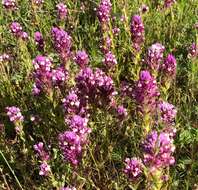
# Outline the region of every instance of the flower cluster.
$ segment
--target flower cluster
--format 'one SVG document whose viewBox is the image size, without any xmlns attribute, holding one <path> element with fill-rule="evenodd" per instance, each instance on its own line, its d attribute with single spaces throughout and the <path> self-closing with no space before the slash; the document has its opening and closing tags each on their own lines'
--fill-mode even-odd
<svg viewBox="0 0 198 190">
<path fill-rule="evenodd" d="M 34 5 L 39 6 L 44 3 L 44 0 L 33 0 L 33 4 L 36 4 Z"/>
<path fill-rule="evenodd" d="M 198 48 L 196 44 L 197 43 L 191 43 L 193 44 L 189 47 L 188 52 L 188 57 L 191 58 L 196 58 L 198 55 Z"/>
<path fill-rule="evenodd" d="M 67 7 L 64 3 L 60 3 L 56 5 L 59 19 L 61 20 L 65 19 L 68 13 Z"/>
<path fill-rule="evenodd" d="M 143 168 L 143 164 L 141 160 L 141 159 L 135 157 L 133 158 L 126 158 L 125 161 L 125 167 L 124 172 L 128 177 L 128 178 L 132 180 L 136 179 L 142 174 Z"/>
<path fill-rule="evenodd" d="M 28 35 L 25 31 L 24 33 L 22 26 L 17 22 L 12 22 L 10 26 L 10 29 L 14 36 L 17 36 L 15 37 L 20 38 L 24 40 L 28 39 Z"/>
<path fill-rule="evenodd" d="M 165 49 L 165 47 L 159 43 L 156 43 L 152 45 L 148 50 L 147 60 L 146 60 L 149 67 L 152 71 L 158 71 L 160 67 L 160 63 L 162 62 L 163 58 L 163 53 Z"/>
<path fill-rule="evenodd" d="M 46 164 L 48 163 L 46 162 L 45 161 L 41 163 L 40 168 L 39 175 L 44 176 L 48 176 L 50 174 L 51 170 L 50 165 Z"/>
<path fill-rule="evenodd" d="M 109 68 L 113 68 L 117 63 L 117 61 L 115 55 L 111 53 L 113 52 L 110 51 L 109 52 L 105 54 L 105 57 L 102 62 L 103 62 L 104 65 Z"/>
<path fill-rule="evenodd" d="M 74 56 L 74 61 L 82 68 L 83 68 L 88 65 L 89 61 L 89 57 L 85 51 L 78 51 L 76 54 L 75 58 Z"/>
<path fill-rule="evenodd" d="M 62 29 L 56 28 L 58 27 L 53 27 L 51 31 L 52 36 L 53 40 L 54 46 L 56 50 L 59 54 L 61 59 L 65 62 L 69 58 L 70 54 L 71 45 L 72 45 L 71 41 L 71 37 L 67 32 Z"/>
<path fill-rule="evenodd" d="M 134 15 L 131 20 L 131 35 L 133 44 L 133 48 L 137 51 L 140 51 L 142 43 L 144 42 L 144 27 L 141 17 L 138 15 Z"/>
<path fill-rule="evenodd" d="M 153 131 L 149 134 L 148 135 L 143 143 L 144 157 L 144 164 L 148 166 L 149 166 L 151 172 L 154 172 L 159 169 L 165 168 L 169 166 L 174 164 L 175 162 L 174 156 L 172 154 L 174 153 L 175 149 L 175 147 L 173 143 L 173 139 L 170 137 L 168 133 L 160 132 L 159 135 L 157 131 Z"/>
<path fill-rule="evenodd" d="M 61 66 L 57 67 L 58 68 L 52 70 L 52 81 L 55 86 L 61 86 L 68 78 L 69 73 L 68 72 L 64 67 Z"/>
<path fill-rule="evenodd" d="M 40 169 L 39 174 L 39 175 L 48 176 L 51 170 L 50 167 L 47 162 L 50 158 L 49 154 L 44 150 L 44 144 L 42 142 L 38 142 L 40 143 L 36 144 L 33 146 L 35 151 L 37 152 L 37 156 L 39 156 L 41 161 Z"/>
<path fill-rule="evenodd" d="M 158 106 L 159 108 L 162 122 L 166 124 L 167 126 L 172 125 L 175 119 L 177 111 L 175 107 L 171 104 L 170 104 L 167 102 L 161 101 L 163 102 L 160 102 Z"/>
<path fill-rule="evenodd" d="M 46 161 L 50 159 L 48 158 L 50 158 L 48 153 L 44 150 L 44 146 L 43 142 L 38 142 L 40 143 L 36 144 L 33 146 L 35 151 L 37 152 L 37 154 L 40 158 L 40 159 L 44 161 L 45 160 Z"/>
<path fill-rule="evenodd" d="M 175 57 L 171 54 L 168 54 L 167 58 L 165 59 L 163 65 L 162 63 L 161 69 L 163 73 L 164 74 L 170 78 L 175 78 L 176 74 L 176 66 L 177 66 Z"/>
<path fill-rule="evenodd" d="M 151 75 L 149 72 L 145 70 L 140 72 L 140 77 L 138 81 L 134 90 L 134 96 L 137 102 L 140 107 L 141 112 L 146 114 L 147 113 L 151 113 L 156 110 L 155 109 L 157 105 L 157 98 L 158 98 L 160 94 L 158 89 L 156 81 Z"/>
<path fill-rule="evenodd" d="M 16 0 L 2 0 L 2 4 L 6 9 L 15 10 L 17 8 L 16 5 Z"/>
<path fill-rule="evenodd" d="M 62 102 L 63 102 L 63 104 L 66 114 L 77 114 L 79 112 L 80 106 L 80 100 L 76 91 L 75 90 L 71 90 L 68 95 L 64 98 Z"/>
<path fill-rule="evenodd" d="M 171 7 L 175 2 L 176 4 L 176 0 L 165 0 L 164 2 L 164 6 L 167 8 Z"/>
<path fill-rule="evenodd" d="M 51 76 L 52 64 L 51 60 L 47 57 L 39 55 L 33 60 L 33 63 L 35 71 L 34 73 L 35 83 L 33 90 L 34 94 L 38 94 L 41 90 L 46 90 L 50 88 L 51 86 Z"/>
<path fill-rule="evenodd" d="M 34 38 L 34 39 L 38 48 L 38 50 L 42 51 L 44 48 L 44 42 L 43 37 L 41 33 L 37 31 L 36 33 L 35 31 Z"/>
<path fill-rule="evenodd" d="M 114 86 L 113 80 L 108 76 L 101 70 L 97 68 L 94 73 L 94 71 L 90 68 L 88 67 L 86 68 L 81 70 L 79 74 L 77 75 L 76 80 L 77 84 L 77 88 L 80 89 L 81 93 L 87 96 L 90 102 L 98 103 L 100 105 L 105 105 L 102 103 L 106 102 L 107 103 L 111 102 L 112 99 L 116 93 Z"/>
<path fill-rule="evenodd" d="M 124 108 L 125 107 L 121 105 L 119 106 L 118 106 L 116 110 L 117 112 L 118 118 L 123 119 L 127 117 L 128 113 L 127 114 L 127 110 L 128 109 Z"/>
<path fill-rule="evenodd" d="M 10 61 L 8 60 L 10 60 L 10 56 L 8 54 L 4 53 L 5 54 L 1 54 L 0 57 L 0 62 Z"/>
<path fill-rule="evenodd" d="M 108 23 L 110 20 L 112 5 L 110 1 L 111 0 L 101 0 L 101 1 L 98 8 L 97 13 L 98 18 L 101 23 Z"/>
<path fill-rule="evenodd" d="M 12 106 L 10 107 L 6 107 L 7 116 L 9 117 L 10 121 L 14 123 L 15 127 L 16 133 L 20 133 L 22 130 L 22 123 L 24 119 L 23 115 L 22 115 L 21 111 L 18 107 Z"/>
</svg>

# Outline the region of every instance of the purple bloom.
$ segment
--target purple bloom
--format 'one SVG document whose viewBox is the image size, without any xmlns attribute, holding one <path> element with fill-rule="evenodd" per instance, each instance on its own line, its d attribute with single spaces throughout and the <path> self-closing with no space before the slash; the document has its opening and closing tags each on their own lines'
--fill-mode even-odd
<svg viewBox="0 0 198 190">
<path fill-rule="evenodd" d="M 10 56 L 8 54 L 4 53 L 5 54 L 1 54 L 0 57 L 0 62 L 10 61 L 8 60 L 10 60 Z"/>
<path fill-rule="evenodd" d="M 176 0 L 164 0 L 164 6 L 167 8 L 171 7 L 175 2 L 176 4 Z"/>
<path fill-rule="evenodd" d="M 105 54 L 109 52 L 112 44 L 112 41 L 110 37 L 108 36 L 107 36 L 102 39 L 102 43 L 101 43 L 100 47 L 103 53 Z"/>
<path fill-rule="evenodd" d="M 20 37 L 23 30 L 21 25 L 17 22 L 13 22 L 10 26 L 10 29 L 13 34 L 18 37 Z"/>
<path fill-rule="evenodd" d="M 175 150 L 175 146 L 173 144 L 173 139 L 168 135 L 170 134 L 162 132 L 159 134 L 158 135 L 157 131 L 152 131 L 151 133 L 147 135 L 146 139 L 143 143 L 144 157 L 144 163 L 148 166 L 149 166 L 151 171 L 154 172 L 159 169 L 162 168 L 164 168 L 174 164 L 175 162 L 175 160 L 173 156 L 171 155 L 173 154 Z"/>
<path fill-rule="evenodd" d="M 133 157 L 135 158 L 126 158 L 125 161 L 125 166 L 124 173 L 129 177 L 127 178 L 134 180 L 132 179 L 136 179 L 142 174 L 143 166 L 142 161 L 138 158 Z"/>
<path fill-rule="evenodd" d="M 58 27 L 53 27 L 51 32 L 53 40 L 54 46 L 56 50 L 59 54 L 61 58 L 64 62 L 69 58 L 70 54 L 71 44 L 72 46 L 71 40 L 71 36 L 66 32 L 62 29 L 56 28 Z"/>
<path fill-rule="evenodd" d="M 189 47 L 188 52 L 188 57 L 191 58 L 196 58 L 198 55 L 198 48 L 196 44 L 197 43 L 191 43 L 193 44 Z"/>
<path fill-rule="evenodd" d="M 111 0 L 101 0 L 101 1 L 97 10 L 97 14 L 98 18 L 101 23 L 108 23 L 110 20 L 112 5 L 110 1 Z"/>
<path fill-rule="evenodd" d="M 120 28 L 116 27 L 115 28 L 114 27 L 112 31 L 115 36 L 118 36 L 120 32 Z"/>
<path fill-rule="evenodd" d="M 64 83 L 68 78 L 68 71 L 63 67 L 59 67 L 57 68 L 52 70 L 52 80 L 55 85 L 60 85 Z"/>
<path fill-rule="evenodd" d="M 44 176 L 48 176 L 51 171 L 50 166 L 45 162 L 43 162 L 40 166 L 40 168 L 39 175 Z"/>
<path fill-rule="evenodd" d="M 160 63 L 162 62 L 163 58 L 163 53 L 165 49 L 165 47 L 158 43 L 153 44 L 148 50 L 147 59 L 148 60 L 146 60 L 149 67 L 152 71 L 158 71 L 158 70 L 160 67 Z"/>
<path fill-rule="evenodd" d="M 68 95 L 64 98 L 62 102 L 63 102 L 64 108 L 66 113 L 73 113 L 77 114 L 79 112 L 80 106 L 80 100 L 75 90 L 71 90 Z"/>
<path fill-rule="evenodd" d="M 29 37 L 27 33 L 28 32 L 22 32 L 20 36 L 23 40 L 27 40 Z"/>
<path fill-rule="evenodd" d="M 58 13 L 59 20 L 60 19 L 62 20 L 65 19 L 68 13 L 67 7 L 64 3 L 60 3 L 56 5 Z"/>
<path fill-rule="evenodd" d="M 10 107 L 6 107 L 7 115 L 9 117 L 10 121 L 14 123 L 23 122 L 24 118 L 21 113 L 20 109 L 18 107 L 12 106 Z"/>
<path fill-rule="evenodd" d="M 141 71 L 139 81 L 137 81 L 136 86 L 134 90 L 134 96 L 136 100 L 136 101 L 139 105 L 141 112 L 146 114 L 147 113 L 153 113 L 155 110 L 157 104 L 157 100 L 160 94 L 157 85 L 156 80 L 150 75 L 149 71 Z"/>
<path fill-rule="evenodd" d="M 117 110 L 117 114 L 120 119 L 122 119 L 126 117 L 128 115 L 127 110 L 128 109 L 124 108 L 121 104 L 119 107 L 118 105 L 116 112 Z"/>
<path fill-rule="evenodd" d="M 144 42 L 144 27 L 141 17 L 138 15 L 134 15 L 131 20 L 131 35 L 133 44 L 133 48 L 137 51 L 140 51 L 142 43 Z"/>
<path fill-rule="evenodd" d="M 175 107 L 171 104 L 170 104 L 167 102 L 161 101 L 163 102 L 160 102 L 158 106 L 159 108 L 162 122 L 166 124 L 167 126 L 172 125 L 176 116 L 177 111 Z"/>
<path fill-rule="evenodd" d="M 62 150 L 65 160 L 69 162 L 74 166 L 77 166 L 79 162 L 82 152 L 81 140 L 80 138 L 75 132 L 71 131 L 67 131 L 59 135 L 59 145 L 61 150 Z"/>
<path fill-rule="evenodd" d="M 33 60 L 34 70 L 35 68 L 34 75 L 35 83 L 33 87 L 33 92 L 35 95 L 39 94 L 41 90 L 46 90 L 48 91 L 51 87 L 52 79 L 51 81 L 52 74 L 51 72 L 52 68 L 52 64 L 51 60 L 47 57 L 39 55 Z"/>
<path fill-rule="evenodd" d="M 48 153 L 44 150 L 44 144 L 42 142 L 38 142 L 40 143 L 36 144 L 33 146 L 35 151 L 36 151 L 38 155 L 42 161 L 46 161 L 50 159 L 48 158 L 50 158 Z"/>
<path fill-rule="evenodd" d="M 7 9 L 15 10 L 17 8 L 16 5 L 16 0 L 2 0 L 2 5 Z"/>
<path fill-rule="evenodd" d="M 103 64 L 109 68 L 110 68 L 114 67 L 117 63 L 117 62 L 116 58 L 114 54 L 111 54 L 113 53 L 109 51 L 109 52 L 105 54 L 105 58 L 103 60 Z"/>
<path fill-rule="evenodd" d="M 169 77 L 170 78 L 175 78 L 176 74 L 176 66 L 177 66 L 175 57 L 171 54 L 169 54 L 165 60 L 161 67 L 163 73 Z"/>
<path fill-rule="evenodd" d="M 86 52 L 84 51 L 78 51 L 76 54 L 75 58 L 74 59 L 75 62 L 82 68 L 83 68 L 88 65 L 89 59 L 89 58 Z"/>
<path fill-rule="evenodd" d="M 33 3 L 38 6 L 39 6 L 44 3 L 44 0 L 33 0 Z"/>
<path fill-rule="evenodd" d="M 87 136 L 91 131 L 91 129 L 87 127 L 88 121 L 88 119 L 86 118 L 84 118 L 78 115 L 76 115 L 72 116 L 70 119 L 66 119 L 67 124 L 68 124 L 70 129 L 77 134 L 78 134 L 81 139 L 81 144 L 86 140 Z"/>
<path fill-rule="evenodd" d="M 40 51 L 43 50 L 44 46 L 44 42 L 43 37 L 41 33 L 37 31 L 36 33 L 35 31 L 34 38 L 34 39 L 38 48 Z"/>
</svg>

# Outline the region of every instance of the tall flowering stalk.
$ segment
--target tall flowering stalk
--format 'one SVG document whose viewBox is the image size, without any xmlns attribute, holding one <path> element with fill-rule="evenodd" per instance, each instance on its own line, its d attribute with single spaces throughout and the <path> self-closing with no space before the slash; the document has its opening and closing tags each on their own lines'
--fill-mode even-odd
<svg viewBox="0 0 198 190">
<path fill-rule="evenodd" d="M 60 20 L 64 20 L 67 16 L 68 12 L 67 7 L 64 3 L 60 3 L 56 5 L 58 16 L 58 17 Z"/>
<path fill-rule="evenodd" d="M 168 54 L 168 55 L 163 62 L 160 69 L 161 69 L 161 73 L 162 73 L 161 79 L 162 89 L 165 96 L 167 95 L 167 91 L 169 90 L 171 83 L 175 80 L 176 76 L 176 71 L 177 63 L 175 58 L 172 54 Z"/>
<path fill-rule="evenodd" d="M 175 2 L 176 4 L 176 0 L 164 0 L 164 7 L 166 8 L 170 8 Z"/>
<path fill-rule="evenodd" d="M 21 134 L 23 131 L 23 124 L 24 118 L 22 114 L 20 109 L 18 107 L 12 106 L 10 107 L 6 107 L 7 116 L 8 116 L 10 120 L 15 126 L 15 130 L 17 134 Z"/>
<path fill-rule="evenodd" d="M 163 59 L 163 55 L 165 48 L 164 46 L 159 43 L 156 43 L 152 45 L 148 50 L 146 61 L 146 63 L 148 66 L 153 75 L 156 76 L 158 73 L 158 71 L 162 63 Z"/>
<path fill-rule="evenodd" d="M 39 51 L 43 51 L 44 49 L 44 41 L 43 37 L 41 33 L 37 31 L 37 32 L 34 33 L 34 39 L 36 44 Z"/>
<path fill-rule="evenodd" d="M 131 20 L 131 35 L 133 46 L 133 48 L 135 52 L 139 52 L 141 49 L 141 45 L 143 44 L 144 40 L 144 27 L 141 17 L 138 15 L 134 15 Z"/>
<path fill-rule="evenodd" d="M 51 33 L 54 45 L 55 50 L 57 51 L 63 64 L 66 64 L 67 61 L 70 57 L 71 50 L 70 50 L 72 45 L 71 38 L 71 37 L 67 32 L 62 29 L 56 28 L 58 27 L 53 27 L 51 31 Z"/>
<path fill-rule="evenodd" d="M 152 132 L 148 134 L 143 144 L 144 158 L 143 162 L 147 169 L 146 173 L 147 185 L 146 189 L 151 190 L 160 190 L 164 182 L 164 176 L 166 176 L 165 170 L 175 163 L 175 160 L 173 154 L 175 150 L 175 147 L 173 143 L 173 139 L 170 137 L 168 133 L 163 132 L 159 133 L 156 131 L 152 131 Z"/>
<path fill-rule="evenodd" d="M 143 116 L 145 132 L 148 133 L 150 129 L 150 125 L 152 121 L 152 116 L 155 114 L 158 100 L 160 93 L 158 89 L 157 83 L 155 79 L 150 73 L 150 72 L 146 70 L 140 72 L 139 80 L 136 83 L 136 85 L 134 91 L 134 97 L 138 105 L 138 108 L 140 112 L 141 112 Z"/>
</svg>

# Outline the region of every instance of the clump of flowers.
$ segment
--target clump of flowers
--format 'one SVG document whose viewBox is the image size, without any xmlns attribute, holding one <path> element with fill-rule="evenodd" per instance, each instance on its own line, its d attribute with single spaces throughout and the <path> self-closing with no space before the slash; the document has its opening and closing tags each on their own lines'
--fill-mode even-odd
<svg viewBox="0 0 198 190">
<path fill-rule="evenodd" d="M 8 54 L 4 53 L 0 55 L 0 62 L 10 61 L 8 60 L 10 60 L 10 56 Z"/>
<path fill-rule="evenodd" d="M 96 101 L 98 105 L 104 105 L 104 101 L 106 105 L 113 99 L 113 98 L 116 93 L 114 86 L 113 80 L 108 76 L 101 70 L 97 68 L 94 73 L 94 71 L 90 68 L 88 67 L 86 68 L 81 70 L 79 74 L 77 75 L 76 80 L 77 84 L 77 88 L 80 89 L 82 95 L 83 97 L 83 95 L 87 97 L 90 103 L 96 103 Z"/>
<path fill-rule="evenodd" d="M 189 47 L 188 52 L 188 57 L 191 58 L 196 58 L 198 55 L 198 48 L 196 44 L 197 43 L 191 43 L 193 44 Z"/>
<path fill-rule="evenodd" d="M 83 68 L 88 65 L 89 61 L 89 57 L 87 53 L 84 51 L 77 51 L 75 58 L 74 56 L 74 61 L 82 68 Z"/>
<path fill-rule="evenodd" d="M 167 102 L 161 101 L 158 106 L 159 107 L 161 119 L 164 124 L 168 126 L 173 124 L 174 121 L 176 116 L 177 111 L 175 107 L 171 104 L 170 104 Z"/>
<path fill-rule="evenodd" d="M 54 46 L 56 50 L 59 54 L 61 59 L 65 64 L 67 60 L 70 56 L 70 51 L 72 43 L 71 41 L 71 37 L 67 32 L 62 29 L 56 28 L 58 27 L 53 27 L 51 31 L 53 41 L 54 45 Z"/>
<path fill-rule="evenodd" d="M 127 114 L 127 110 L 128 109 L 124 108 L 125 107 L 121 105 L 119 106 L 118 106 L 116 110 L 117 112 L 117 114 L 120 119 L 123 119 L 127 117 L 128 113 Z"/>
<path fill-rule="evenodd" d="M 68 114 L 77 114 L 79 112 L 80 108 L 80 100 L 76 91 L 75 90 L 71 90 L 67 96 L 62 100 L 65 111 Z"/>
<path fill-rule="evenodd" d="M 34 73 L 35 82 L 34 86 L 33 91 L 34 94 L 38 94 L 41 90 L 49 90 L 51 87 L 51 77 L 52 75 L 51 70 L 52 64 L 51 60 L 47 57 L 39 55 L 33 60 L 34 70 L 35 70 Z"/>
<path fill-rule="evenodd" d="M 69 73 L 68 72 L 64 67 L 60 66 L 58 67 L 57 68 L 52 70 L 52 75 L 51 73 L 52 77 L 52 81 L 55 86 L 61 86 L 68 78 Z"/>
<path fill-rule="evenodd" d="M 39 175 L 44 176 L 48 176 L 51 172 L 50 165 L 47 163 L 50 158 L 49 154 L 44 150 L 44 144 L 42 142 L 38 142 L 40 143 L 36 144 L 33 146 L 35 151 L 37 152 L 37 157 L 38 155 L 41 161 L 40 169 L 39 174 Z"/>
<path fill-rule="evenodd" d="M 22 130 L 22 123 L 24 119 L 23 115 L 22 115 L 21 111 L 18 107 L 14 106 L 10 106 L 12 107 L 6 107 L 7 116 L 9 117 L 10 121 L 14 123 L 15 127 L 16 133 L 20 133 Z"/>
<path fill-rule="evenodd" d="M 171 54 L 168 54 L 167 58 L 165 59 L 163 65 L 162 63 L 161 69 L 164 75 L 165 75 L 169 78 L 174 79 L 176 75 L 176 67 L 177 65 L 175 57 Z"/>
<path fill-rule="evenodd" d="M 51 173 L 51 169 L 49 164 L 46 164 L 48 163 L 44 161 L 44 162 L 41 163 L 40 168 L 39 175 L 43 176 L 47 176 Z"/>
<path fill-rule="evenodd" d="M 33 146 L 35 151 L 36 151 L 38 156 L 39 156 L 42 161 L 48 161 L 50 157 L 48 153 L 44 150 L 44 146 L 43 142 L 38 142 L 40 143 L 36 144 Z"/>
<path fill-rule="evenodd" d="M 141 17 L 138 15 L 134 15 L 131 20 L 131 35 L 133 44 L 133 48 L 137 51 L 140 51 L 142 43 L 144 42 L 144 27 Z"/>
<path fill-rule="evenodd" d="M 97 10 L 97 14 L 98 18 L 101 23 L 105 23 L 105 24 L 109 22 L 110 20 L 112 5 L 110 1 L 111 0 L 101 0 L 100 4 L 99 5 Z"/>
<path fill-rule="evenodd" d="M 16 22 L 12 22 L 10 26 L 10 29 L 14 36 L 18 37 L 16 38 L 22 38 L 20 39 L 26 40 L 28 38 L 28 34 L 25 32 L 23 30 L 22 25 L 21 27 L 20 23 Z"/>
<path fill-rule="evenodd" d="M 140 72 L 140 76 L 138 82 L 137 80 L 136 86 L 134 90 L 134 96 L 139 106 L 141 112 L 145 114 L 148 113 L 153 113 L 155 110 L 157 105 L 157 101 L 160 94 L 158 89 L 156 80 L 152 76 L 149 71 L 145 70 Z"/>
<path fill-rule="evenodd" d="M 103 62 L 104 65 L 108 68 L 113 68 L 117 63 L 117 61 L 115 55 L 111 53 L 113 52 L 109 51 L 110 52 L 106 53 L 104 58 L 102 62 Z"/>
<path fill-rule="evenodd" d="M 144 164 L 148 166 L 151 170 L 149 171 L 154 172 L 160 169 L 165 168 L 175 163 L 175 160 L 173 154 L 175 150 L 175 147 L 173 143 L 173 139 L 171 138 L 170 137 L 168 133 L 166 133 L 162 132 L 158 134 L 157 131 L 153 131 L 149 134 L 148 135 L 143 143 L 144 157 Z"/>
<path fill-rule="evenodd" d="M 44 42 L 43 37 L 41 33 L 37 31 L 36 33 L 35 31 L 34 38 L 34 39 L 38 48 L 38 50 L 42 51 L 44 48 Z"/>
<path fill-rule="evenodd" d="M 163 53 L 165 49 L 165 47 L 159 43 L 156 43 L 152 45 L 148 50 L 147 58 L 146 60 L 147 64 L 149 67 L 151 71 L 157 72 L 159 70 L 161 62 L 162 62 L 163 58 Z"/>
<path fill-rule="evenodd" d="M 75 132 L 71 131 L 66 131 L 66 132 L 59 134 L 59 144 L 61 151 L 62 149 L 63 155 L 66 161 L 70 162 L 73 166 L 77 166 L 81 158 L 82 150 L 81 140 L 80 138 Z"/>
<path fill-rule="evenodd" d="M 44 0 L 33 0 L 33 4 L 37 5 L 35 6 L 39 6 L 42 5 L 44 2 Z"/>
<path fill-rule="evenodd" d="M 167 8 L 171 7 L 175 2 L 176 4 L 176 0 L 165 0 L 164 2 L 164 6 Z"/>
<path fill-rule="evenodd" d="M 2 0 L 2 4 L 6 9 L 15 10 L 17 8 L 16 1 L 17 0 Z"/>
<path fill-rule="evenodd" d="M 141 160 L 141 159 L 135 157 L 133 158 L 126 158 L 125 161 L 125 167 L 124 172 L 128 177 L 130 180 L 134 180 L 138 178 L 143 172 L 143 164 Z"/>
<path fill-rule="evenodd" d="M 62 20 L 66 18 L 68 13 L 67 7 L 64 3 L 60 3 L 56 5 L 57 10 L 59 19 Z"/>
</svg>

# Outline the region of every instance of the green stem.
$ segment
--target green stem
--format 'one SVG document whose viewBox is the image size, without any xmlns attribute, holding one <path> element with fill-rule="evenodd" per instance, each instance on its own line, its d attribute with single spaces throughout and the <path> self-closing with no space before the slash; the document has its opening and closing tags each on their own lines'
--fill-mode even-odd
<svg viewBox="0 0 198 190">
<path fill-rule="evenodd" d="M 16 176 L 14 171 L 11 167 L 4 155 L 2 151 L 0 151 L 0 153 L 3 158 L 9 169 L 13 175 L 17 183 L 21 190 L 23 190 L 23 188 L 18 179 L 17 176 Z"/>
</svg>

